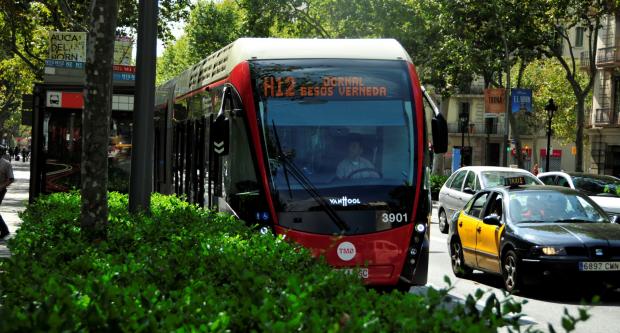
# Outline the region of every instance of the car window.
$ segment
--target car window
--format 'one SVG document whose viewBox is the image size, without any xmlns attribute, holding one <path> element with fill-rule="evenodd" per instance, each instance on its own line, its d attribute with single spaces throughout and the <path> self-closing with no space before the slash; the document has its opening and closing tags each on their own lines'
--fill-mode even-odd
<svg viewBox="0 0 620 333">
<path fill-rule="evenodd" d="M 508 177 L 514 177 L 523 176 L 525 179 L 525 185 L 542 185 L 543 183 L 537 178 L 530 174 L 522 172 L 514 171 L 482 171 L 481 176 L 485 188 L 489 188 L 499 186 L 504 186 L 504 179 Z"/>
<path fill-rule="evenodd" d="M 511 220 L 516 223 L 532 222 L 543 223 L 547 222 L 578 223 L 609 222 L 606 214 L 592 202 L 582 195 L 574 193 L 565 193 L 557 191 L 522 191 L 510 194 L 509 208 Z"/>
<path fill-rule="evenodd" d="M 444 185 L 446 186 L 444 187 L 450 188 L 452 182 L 457 174 L 458 173 L 453 173 L 446 181 Z"/>
<path fill-rule="evenodd" d="M 499 193 L 495 193 L 490 199 L 489 201 L 490 203 L 487 207 L 483 216 L 487 216 L 493 214 L 497 215 L 500 219 L 500 221 L 502 220 L 503 212 L 504 211 L 503 206 L 503 196 Z"/>
<path fill-rule="evenodd" d="M 466 177 L 463 188 L 464 189 L 468 187 L 472 189 L 474 189 L 474 184 L 476 176 L 474 172 L 470 170 Z"/>
<path fill-rule="evenodd" d="M 558 186 L 569 187 L 570 189 L 570 185 L 568 181 L 565 177 L 559 176 L 558 175 L 557 184 Z"/>
<path fill-rule="evenodd" d="M 476 174 L 475 178 L 474 187 L 473 186 L 474 191 L 478 192 L 481 188 L 480 187 L 480 183 L 479 178 Z"/>
<path fill-rule="evenodd" d="M 551 176 L 553 175 L 549 176 L 543 176 L 538 178 L 545 184 L 548 185 L 555 185 L 555 176 Z"/>
<path fill-rule="evenodd" d="M 467 171 L 468 170 L 462 170 L 456 175 L 454 179 L 450 185 L 450 188 L 460 191 L 461 190 L 461 186 L 466 175 Z"/>
<path fill-rule="evenodd" d="M 596 177 L 575 176 L 573 179 L 574 187 L 584 192 L 589 195 L 597 195 L 620 196 L 620 181 L 617 180 L 611 177 L 607 177 L 601 176 Z"/>
<path fill-rule="evenodd" d="M 469 208 L 466 212 L 469 215 L 473 217 L 480 218 L 481 218 L 481 214 L 482 212 L 488 197 L 489 197 L 489 192 L 483 192 L 474 199 L 471 204 Z"/>
</svg>

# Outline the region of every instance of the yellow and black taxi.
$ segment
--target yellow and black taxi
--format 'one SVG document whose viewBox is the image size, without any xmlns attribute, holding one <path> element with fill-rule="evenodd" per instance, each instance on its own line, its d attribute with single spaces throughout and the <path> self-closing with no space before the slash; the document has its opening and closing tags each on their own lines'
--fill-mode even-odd
<svg viewBox="0 0 620 333">
<path fill-rule="evenodd" d="M 453 270 L 457 277 L 467 277 L 475 269 L 502 276 L 506 290 L 512 292 L 523 290 L 524 285 L 568 277 L 585 277 L 618 285 L 620 278 L 620 226 L 615 216 L 611 219 L 594 201 L 577 191 L 562 187 L 533 185 L 525 187 L 522 177 L 506 178 L 505 186 L 482 190 L 472 197 L 461 211 L 454 215 L 449 227 L 448 244 Z"/>
</svg>

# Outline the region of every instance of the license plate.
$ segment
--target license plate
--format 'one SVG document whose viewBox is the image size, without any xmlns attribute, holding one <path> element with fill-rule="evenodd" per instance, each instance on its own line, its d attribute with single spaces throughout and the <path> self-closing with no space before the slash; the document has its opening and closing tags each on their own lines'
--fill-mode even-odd
<svg viewBox="0 0 620 333">
<path fill-rule="evenodd" d="M 346 274 L 352 274 L 356 271 L 358 271 L 358 274 L 360 278 L 367 279 L 368 277 L 368 268 L 360 268 L 358 269 L 339 269 Z"/>
<path fill-rule="evenodd" d="M 579 270 L 582 271 L 620 271 L 620 262 L 580 262 L 579 265 Z"/>
</svg>

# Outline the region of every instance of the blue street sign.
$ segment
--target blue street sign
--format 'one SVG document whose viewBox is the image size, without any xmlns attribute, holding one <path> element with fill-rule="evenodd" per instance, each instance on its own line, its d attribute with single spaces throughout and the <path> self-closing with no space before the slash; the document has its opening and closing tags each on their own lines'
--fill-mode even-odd
<svg viewBox="0 0 620 333">
<path fill-rule="evenodd" d="M 512 113 L 523 112 L 532 112 L 532 89 L 524 89 L 512 88 L 511 91 L 511 97 Z"/>
<path fill-rule="evenodd" d="M 454 147 L 452 151 L 452 172 L 454 172 L 460 168 L 461 166 L 461 149 L 459 148 Z"/>
</svg>

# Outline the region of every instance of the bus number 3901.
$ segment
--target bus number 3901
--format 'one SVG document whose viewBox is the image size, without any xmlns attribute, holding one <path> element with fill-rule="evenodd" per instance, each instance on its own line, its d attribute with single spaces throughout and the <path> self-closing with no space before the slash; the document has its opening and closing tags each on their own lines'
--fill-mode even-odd
<svg viewBox="0 0 620 333">
<path fill-rule="evenodd" d="M 383 213 L 381 217 L 382 222 L 387 223 L 403 223 L 407 222 L 407 213 Z"/>
</svg>

